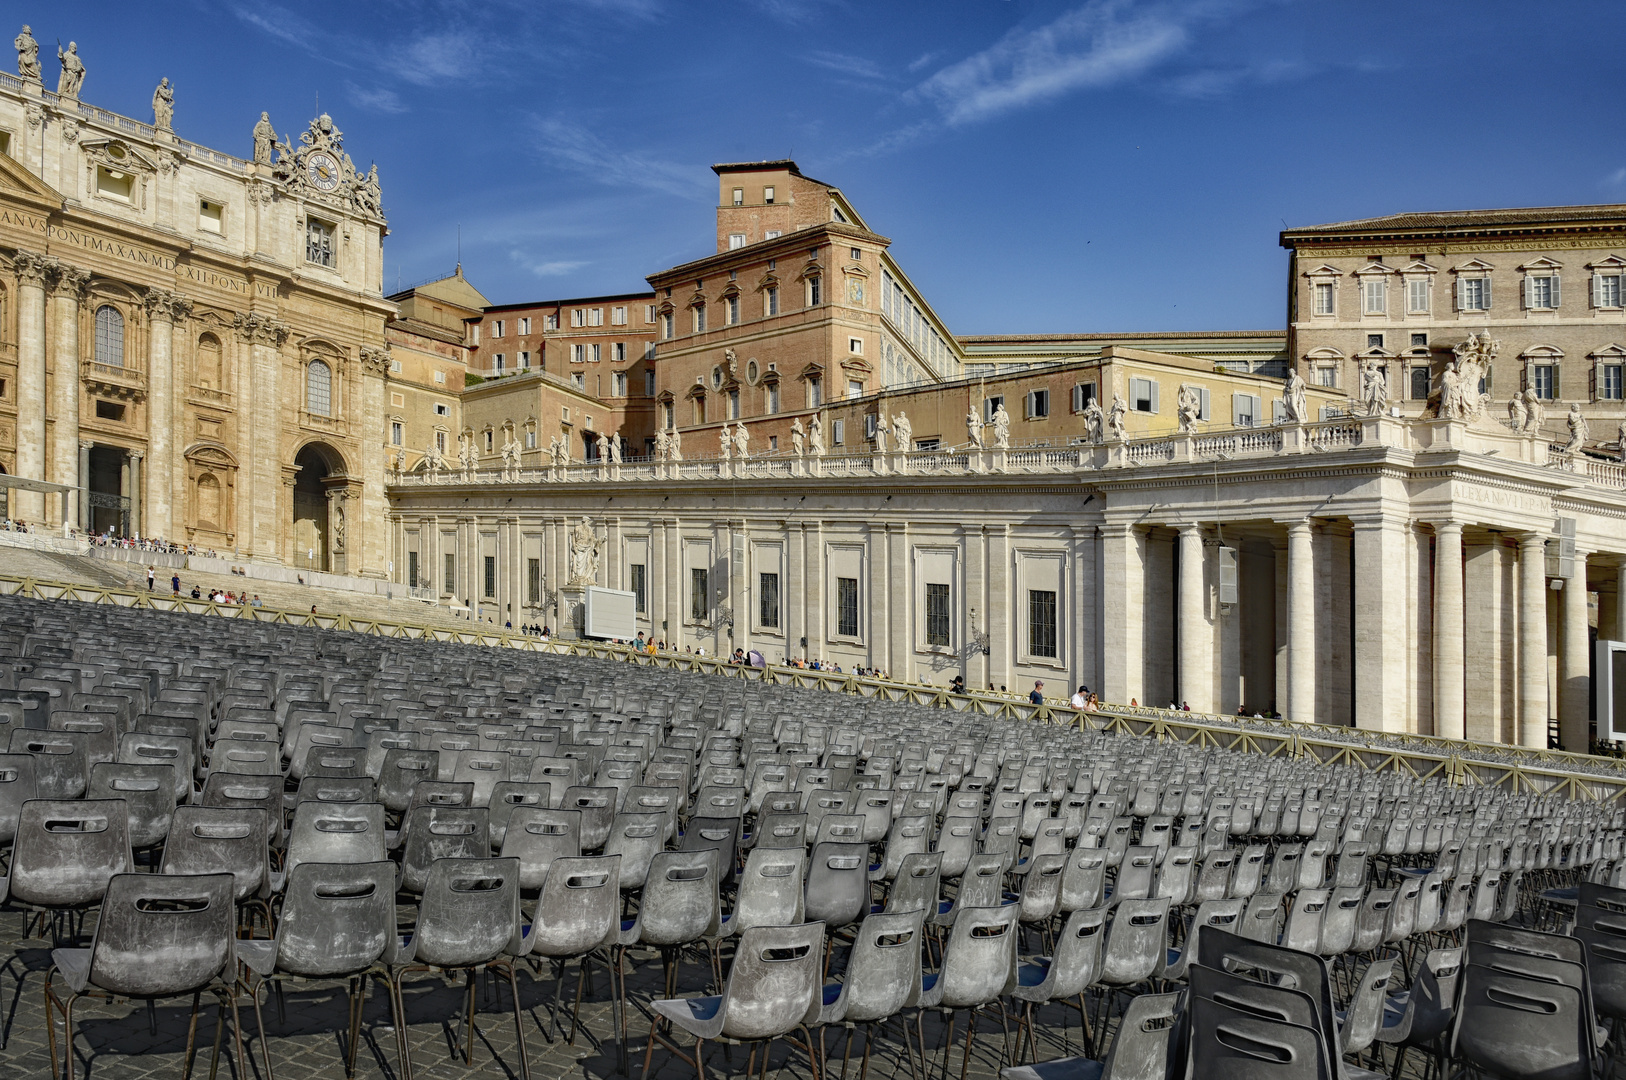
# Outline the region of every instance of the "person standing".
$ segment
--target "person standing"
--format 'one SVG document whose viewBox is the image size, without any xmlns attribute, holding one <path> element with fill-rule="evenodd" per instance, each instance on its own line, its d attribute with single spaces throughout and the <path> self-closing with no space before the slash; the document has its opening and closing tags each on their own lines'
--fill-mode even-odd
<svg viewBox="0 0 1626 1080">
<path fill-rule="evenodd" d="M 1042 680 L 1035 682 L 1034 688 L 1028 696 L 1030 703 L 1041 706 L 1044 702 L 1044 696 L 1043 692 L 1044 684 Z"/>
<path fill-rule="evenodd" d="M 180 592 L 180 587 L 181 583 L 178 574 L 173 574 L 171 581 L 173 595 L 178 596 Z"/>
<path fill-rule="evenodd" d="M 147 584 L 149 592 L 155 591 L 155 585 L 156 575 L 154 566 L 149 565 L 146 572 Z"/>
</svg>

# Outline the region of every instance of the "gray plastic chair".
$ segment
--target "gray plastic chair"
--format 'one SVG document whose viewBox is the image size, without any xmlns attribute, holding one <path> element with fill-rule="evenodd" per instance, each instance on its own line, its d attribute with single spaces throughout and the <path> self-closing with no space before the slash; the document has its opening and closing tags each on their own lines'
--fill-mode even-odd
<svg viewBox="0 0 1626 1080">
<path fill-rule="evenodd" d="M 379 801 L 392 813 L 404 813 L 411 802 L 414 788 L 423 781 L 436 779 L 439 767 L 439 753 L 433 750 L 391 747 L 384 753 L 378 776 Z"/>
<path fill-rule="evenodd" d="M 875 1025 L 899 1015 L 902 1038 L 913 1070 L 913 1056 L 907 1024 L 902 1022 L 900 1012 L 919 998 L 925 911 L 918 909 L 892 913 L 872 913 L 865 918 L 855 934 L 842 982 L 824 985 L 822 994 L 809 1010 L 805 1022 L 809 1028 L 819 1027 L 820 1057 L 824 1058 L 822 1026 L 839 1022 L 848 1030 L 843 1055 L 843 1073 L 850 1057 L 852 1039 L 859 1024 L 865 1025 L 865 1044 L 859 1077 L 866 1080 Z"/>
<path fill-rule="evenodd" d="M 555 1030 L 564 1035 L 559 1018 L 565 970 L 569 959 L 578 959 L 579 979 L 567 1043 L 573 1046 L 575 1033 L 580 1024 L 579 1007 L 590 954 L 616 945 L 620 930 L 619 856 L 594 857 L 562 856 L 552 860 L 542 884 L 535 918 L 524 936 L 529 956 L 556 960 L 558 967 L 551 1021 Z M 623 1031 L 618 1011 L 612 1015 L 612 1025 L 619 1038 Z M 614 984 L 618 977 L 615 967 L 605 958 Z M 620 1008 L 621 994 L 613 994 L 613 1007 Z M 626 1046 L 622 1037 L 621 1052 L 624 1061 Z"/>
<path fill-rule="evenodd" d="M 550 785 L 533 783 L 526 781 L 503 781 L 495 783 L 488 799 L 490 840 L 494 849 L 499 849 L 504 839 L 509 821 L 515 810 L 521 806 L 552 806 Z"/>
<path fill-rule="evenodd" d="M 394 898 L 396 871 L 394 863 L 386 861 L 360 864 L 302 863 L 289 875 L 276 934 L 269 940 L 244 940 L 236 943 L 239 960 L 265 984 L 274 984 L 284 979 L 347 979 L 349 1007 L 345 1063 L 346 1076 L 353 1076 L 367 979 L 370 975 L 389 984 L 388 970 L 399 954 Z M 390 1001 L 399 1057 L 406 1074 L 405 1021 L 391 986 Z M 272 1074 L 268 1043 L 261 1041 L 268 1079 Z M 258 987 L 252 986 L 257 1009 Z"/>
<path fill-rule="evenodd" d="M 652 857 L 663 849 L 665 817 L 658 813 L 617 813 L 609 836 L 604 845 L 603 854 L 622 856 L 620 888 L 624 891 L 640 888 L 644 885 Z"/>
<path fill-rule="evenodd" d="M 420 971 L 465 972 L 467 976 L 465 1064 L 472 1064 L 476 975 L 482 968 L 494 968 L 506 974 L 510 987 L 522 1078 L 530 1080 L 521 1010 L 513 961 L 527 949 L 519 908 L 520 895 L 518 859 L 440 859 L 429 868 L 414 932 L 403 940 L 390 974 L 391 990 L 399 1016 L 404 1013 L 401 988 L 407 974 Z M 410 1040 L 404 1031 L 401 1042 L 403 1080 L 412 1080 Z"/>
<path fill-rule="evenodd" d="M 349 863 L 372 863 L 386 860 L 383 804 L 353 804 L 308 802 L 297 805 L 289 835 L 283 873 L 273 877 L 273 890 L 280 892 L 285 878 L 300 862 Z"/>
<path fill-rule="evenodd" d="M 426 885 L 431 867 L 437 861 L 445 859 L 482 859 L 490 856 L 489 811 L 488 807 L 451 807 L 431 805 L 416 807 L 409 815 L 402 832 L 407 836 L 401 861 L 401 891 L 420 894 Z M 511 821 L 510 835 L 516 831 Z"/>
<path fill-rule="evenodd" d="M 1081 1022 L 1081 1041 L 1087 1050 L 1091 1042 L 1084 997 L 1085 990 L 1095 982 L 1101 957 L 1101 948 L 1107 908 L 1076 910 L 1069 914 L 1056 938 L 1054 953 L 1049 957 L 1034 957 L 1031 962 L 1019 963 L 1016 984 L 1010 991 L 1012 998 L 1024 1005 L 1018 1022 L 1026 1036 L 1029 1055 L 1037 1055 L 1033 1017 L 1034 1006 L 1077 997 Z M 1017 1059 L 1022 1057 L 1020 1035 L 1017 1046 Z"/>
<path fill-rule="evenodd" d="M 622 921 L 617 942 L 617 958 L 634 946 L 656 947 L 662 956 L 667 996 L 675 994 L 682 946 L 706 942 L 713 976 L 720 982 L 720 963 L 715 949 L 721 930 L 716 849 L 687 852 L 660 852 L 652 857 L 636 918 Z"/>
<path fill-rule="evenodd" d="M 737 935 L 754 926 L 797 925 L 804 921 L 804 893 L 807 856 L 803 849 L 775 848 L 758 846 L 750 852 L 740 878 L 733 912 L 722 922 L 721 931 L 724 936 Z"/>
<path fill-rule="evenodd" d="M 53 1077 L 60 1076 L 54 1011 L 61 1014 L 66 1042 L 64 1053 L 68 1080 L 75 1076 L 73 1008 L 79 998 L 89 995 L 154 1000 L 191 994 L 193 998 L 185 1057 L 185 1076 L 190 1074 L 196 1035 L 199 996 L 205 989 L 217 994 L 223 1022 L 226 1008 L 232 1012 L 239 1075 L 247 1066 L 231 981 L 235 978 L 233 880 L 230 874 L 171 876 L 119 873 L 108 878 L 101 914 L 89 949 L 55 949 L 45 985 L 47 1035 L 51 1052 Z M 58 994 L 53 984 L 59 975 L 68 992 L 65 999 Z M 218 1043 L 210 1074 L 218 1064 Z"/>
<path fill-rule="evenodd" d="M 538 806 L 520 806 L 511 816 L 501 849 L 501 857 L 518 859 L 521 867 L 520 877 L 521 889 L 527 893 L 542 889 L 551 863 L 559 857 L 573 858 L 582 856 L 580 837 L 580 814 L 576 811 Z"/>
<path fill-rule="evenodd" d="M 584 853 L 601 849 L 608 839 L 617 813 L 616 802 L 617 793 L 615 788 L 576 786 L 565 790 L 563 797 L 557 804 L 560 809 L 573 810 L 581 815 L 581 846 Z"/>
<path fill-rule="evenodd" d="M 859 921 L 870 909 L 870 888 L 868 874 L 868 846 L 860 843 L 827 843 L 814 845 L 806 881 L 805 918 L 835 930 Z"/>
<path fill-rule="evenodd" d="M 1173 1080 L 1183 1075 L 1184 1061 L 1178 1056 L 1184 1029 L 1185 992 L 1159 995 L 1140 995 L 1131 1000 L 1124 1013 L 1110 1052 L 1104 1062 L 1075 1057 L 1007 1068 L 1001 1071 L 1001 1080 Z"/>
<path fill-rule="evenodd" d="M 135 849 L 151 848 L 164 842 L 170 831 L 171 819 L 176 809 L 174 767 L 166 764 L 131 764 L 116 762 L 98 762 L 92 766 L 86 796 L 90 800 L 123 800 L 126 805 L 131 846 Z"/>
<path fill-rule="evenodd" d="M 965 1056 L 968 1063 L 974 1045 L 977 1012 L 984 1007 L 995 1004 L 1000 1010 L 1003 1023 L 1007 1018 L 1001 998 L 1011 993 L 1017 982 L 1017 941 L 1020 910 L 1015 904 L 991 908 L 962 908 L 957 915 L 949 940 L 944 947 L 942 963 L 937 982 L 937 1007 L 948 1012 L 943 1051 L 943 1070 L 946 1077 L 952 1045 L 957 1012 L 963 1009 L 969 1012 Z"/>
<path fill-rule="evenodd" d="M 256 901 L 265 915 L 267 928 L 271 923 L 269 908 L 264 903 L 271 894 L 268 814 L 259 807 L 214 807 L 192 805 L 175 808 L 159 871 L 165 874 L 200 874 L 230 872 L 234 877 L 234 899 L 238 906 Z"/>
<path fill-rule="evenodd" d="M 1265 1018 L 1250 1012 L 1239 1011 L 1208 998 L 1193 997 L 1188 1006 L 1191 1035 L 1189 1080 L 1331 1080 L 1334 1076 L 1323 1041 L 1316 1030 Z"/>
<path fill-rule="evenodd" d="M 15 839 L 22 804 L 37 797 L 35 778 L 35 758 L 27 753 L 13 754 L 0 754 L 0 846 L 9 846 Z"/>
<path fill-rule="evenodd" d="M 1372 960 L 1362 972 L 1347 1010 L 1340 1012 L 1339 1052 L 1346 1055 L 1362 1053 L 1371 1045 L 1383 1018 L 1387 994 L 1393 975 L 1396 960 L 1392 957 Z"/>
<path fill-rule="evenodd" d="M 1594 1073 L 1595 1051 L 1591 1020 L 1581 991 L 1573 986 L 1517 975 L 1469 963 L 1463 967 L 1450 1046 L 1451 1059 L 1493 1076 L 1550 1080 L 1588 1080 Z"/>
<path fill-rule="evenodd" d="M 77 732 L 47 731 L 14 729 L 10 734 L 9 754 L 26 753 L 34 758 L 36 796 L 43 799 L 64 800 L 82 798 L 87 787 L 89 763 L 86 752 L 86 734 Z"/>
<path fill-rule="evenodd" d="M 113 876 L 134 870 L 128 827 L 128 815 L 123 800 L 55 800 L 35 799 L 22 804 L 8 877 L 0 878 L 0 903 L 9 899 L 34 910 L 55 911 L 88 907 L 100 902 Z"/>
<path fill-rule="evenodd" d="M 942 875 L 944 879 L 952 880 L 962 875 L 970 858 L 978 852 L 982 827 L 980 817 L 962 817 L 946 817 L 938 831 L 936 850 L 944 855 Z"/>
<path fill-rule="evenodd" d="M 767 1055 L 773 1041 L 800 1029 L 805 1040 L 801 1045 L 817 1069 L 817 1060 L 812 1038 L 805 1025 L 805 1017 L 819 1000 L 822 992 L 820 976 L 825 930 L 823 923 L 813 922 L 799 926 L 750 928 L 741 936 L 727 982 L 721 995 L 680 999 L 658 999 L 652 1002 L 651 1030 L 644 1063 L 644 1076 L 651 1075 L 652 1052 L 657 1042 L 703 1075 L 704 1040 L 721 1038 L 766 1043 L 762 1050 Z M 659 1029 L 663 1020 L 683 1028 L 697 1039 L 692 1055 L 667 1038 Z M 745 1072 L 754 1072 L 755 1046 Z"/>
<path fill-rule="evenodd" d="M 1114 901 L 1111 905 L 1112 916 L 1103 941 L 1101 966 L 1097 982 L 1103 986 L 1116 989 L 1131 987 L 1154 977 L 1167 963 L 1169 902 L 1167 898 Z"/>
</svg>

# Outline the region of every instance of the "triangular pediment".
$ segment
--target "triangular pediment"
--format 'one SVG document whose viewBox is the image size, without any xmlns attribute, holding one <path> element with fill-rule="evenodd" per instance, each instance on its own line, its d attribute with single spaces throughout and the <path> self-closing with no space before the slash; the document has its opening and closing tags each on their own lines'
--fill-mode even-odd
<svg viewBox="0 0 1626 1080">
<path fill-rule="evenodd" d="M 8 155 L 0 154 L 0 189 L 9 193 L 18 192 L 33 196 L 51 204 L 53 208 L 60 207 L 65 199 L 63 195 L 31 173 L 20 163 Z"/>
<path fill-rule="evenodd" d="M 1403 274 L 1433 274 L 1439 272 L 1438 268 L 1420 260 L 1416 260 L 1404 267 L 1399 271 Z"/>
<path fill-rule="evenodd" d="M 1339 277 L 1343 276 L 1343 271 L 1336 267 L 1327 264 L 1323 264 L 1315 269 L 1304 272 L 1306 277 L 1321 277 L 1332 276 Z"/>
<path fill-rule="evenodd" d="M 1476 258 L 1461 264 L 1452 269 L 1456 272 L 1486 272 L 1491 271 L 1495 268 L 1482 260 Z"/>
<path fill-rule="evenodd" d="M 1562 265 L 1548 257 L 1543 256 L 1522 265 L 1519 269 L 1526 272 L 1540 273 L 1545 272 L 1555 272 L 1561 270 Z"/>
<path fill-rule="evenodd" d="M 1589 269 L 1601 271 L 1617 271 L 1626 270 L 1626 260 L 1616 255 L 1611 255 L 1601 260 L 1587 264 Z"/>
<path fill-rule="evenodd" d="M 1385 275 L 1395 273 L 1395 268 L 1379 262 L 1373 262 L 1367 264 L 1357 271 L 1357 275 Z"/>
</svg>

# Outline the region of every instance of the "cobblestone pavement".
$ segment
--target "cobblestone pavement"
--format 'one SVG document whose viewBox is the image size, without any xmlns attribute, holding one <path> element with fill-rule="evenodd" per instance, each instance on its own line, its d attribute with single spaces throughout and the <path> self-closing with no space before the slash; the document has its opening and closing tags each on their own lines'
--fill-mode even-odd
<svg viewBox="0 0 1626 1080">
<path fill-rule="evenodd" d="M 473 1066 L 463 1064 L 461 1015 L 465 984 L 422 973 L 404 986 L 414 1078 L 519 1077 L 520 1071 L 507 979 L 482 979 L 478 989 Z M 157 1034 L 152 1034 L 146 1005 L 82 999 L 74 1011 L 76 1075 L 94 1080 L 182 1076 L 190 999 L 161 1001 L 154 1011 Z M 557 982 L 549 965 L 536 974 L 525 964 L 518 975 L 525 1042 L 534 1079 L 620 1077 L 607 973 L 596 967 L 580 1008 L 584 1027 L 572 1045 L 546 1034 Z M 274 996 L 261 993 L 261 1007 L 272 1068 L 281 1080 L 342 1077 L 348 1010 L 344 981 L 286 983 L 281 1017 Z M 0 912 L 0 1078 L 48 1078 L 51 1074 L 42 990 L 51 961 L 49 940 L 20 938 L 22 915 Z M 366 998 L 355 1076 L 396 1080 L 401 1076 L 384 984 L 373 983 Z M 659 956 L 633 953 L 628 985 L 633 998 L 627 1076 L 640 1078 L 650 1020 L 644 1007 L 663 982 Z M 222 1040 L 221 1077 L 263 1079 L 262 1045 L 248 996 L 238 1000 L 249 1061 L 237 1062 L 229 1025 Z M 981 1018 L 968 1076 L 996 1078 L 1003 1041 L 997 1009 Z M 875 1044 L 868 1075 L 884 1080 L 912 1076 L 895 1024 Z M 1062 1046 L 1046 1044 L 1066 1023 L 1073 1053 L 1078 1052 L 1078 1011 L 1051 1005 L 1040 1014 L 1039 1058 L 1062 1056 Z M 745 1077 L 749 1048 L 707 1044 L 704 1061 L 707 1077 Z M 783 1080 L 812 1076 L 806 1055 L 780 1042 L 773 1044 L 766 1075 Z M 215 1001 L 205 994 L 197 1035 L 196 1076 L 206 1076 L 217 1025 Z M 686 956 L 679 970 L 679 995 L 703 992 L 708 974 L 699 956 Z M 693 1069 L 657 1045 L 649 1075 L 661 1078 L 693 1077 Z M 943 1026 L 934 1012 L 923 1023 L 933 1075 L 941 1076 Z M 824 1033 L 832 1076 L 839 1075 L 845 1029 L 835 1025 Z M 959 1076 L 966 1026 L 961 1013 L 949 1073 Z M 861 1033 L 853 1048 L 847 1075 L 858 1077 L 864 1042 Z M 565 981 L 566 1004 L 574 994 L 577 967 L 572 963 Z"/>
</svg>

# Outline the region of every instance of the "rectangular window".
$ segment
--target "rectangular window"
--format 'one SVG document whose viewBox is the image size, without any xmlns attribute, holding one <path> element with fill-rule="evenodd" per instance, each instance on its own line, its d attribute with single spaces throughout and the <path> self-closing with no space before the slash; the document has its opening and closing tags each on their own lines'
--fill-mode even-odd
<svg viewBox="0 0 1626 1080">
<path fill-rule="evenodd" d="M 775 201 L 775 187 L 771 186 L 764 187 L 764 203 L 772 205 Z"/>
<path fill-rule="evenodd" d="M 1555 278 L 1551 276 L 1532 276 L 1526 278 L 1526 306 L 1533 309 L 1551 309 L 1557 306 L 1555 299 Z"/>
<path fill-rule="evenodd" d="M 505 354 L 498 353 L 494 355 L 494 370 L 498 372 L 505 370 Z"/>
<path fill-rule="evenodd" d="M 1429 395 L 1430 383 L 1429 369 L 1425 367 L 1413 367 L 1410 372 L 1410 398 L 1415 401 L 1426 401 Z"/>
<path fill-rule="evenodd" d="M 544 316 L 544 320 L 543 327 L 544 331 L 557 331 L 559 328 L 559 318 L 557 314 L 549 314 Z"/>
<path fill-rule="evenodd" d="M 821 278 L 817 277 L 808 278 L 808 306 L 819 306 L 822 302 L 822 295 Z"/>
<path fill-rule="evenodd" d="M 483 556 L 484 582 L 483 597 L 495 599 L 495 569 L 496 561 L 495 556 Z"/>
<path fill-rule="evenodd" d="M 1554 367 L 1550 365 L 1538 365 L 1531 368 L 1532 381 L 1537 397 L 1542 400 L 1552 400 L 1554 396 Z"/>
<path fill-rule="evenodd" d="M 1380 315 L 1386 313 L 1386 281 L 1380 278 L 1364 280 L 1362 284 L 1364 301 L 1363 310 L 1365 314 L 1374 315 Z"/>
<path fill-rule="evenodd" d="M 1097 384 L 1093 382 L 1074 385 L 1072 392 L 1072 411 L 1076 413 L 1083 412 L 1090 402 L 1096 400 L 1097 392 Z"/>
<path fill-rule="evenodd" d="M 1333 283 L 1327 282 L 1319 282 L 1314 285 L 1314 314 L 1319 315 L 1333 315 L 1335 311 L 1335 287 Z"/>
<path fill-rule="evenodd" d="M 205 199 L 201 199 L 199 203 L 198 229 L 218 235 L 223 232 L 223 208 L 222 204 Z"/>
<path fill-rule="evenodd" d="M 735 206 L 742 206 L 744 202 L 743 194 L 744 196 L 743 188 L 734 188 L 732 191 L 732 204 Z"/>
<path fill-rule="evenodd" d="M 1057 592 L 1049 590 L 1028 590 L 1028 651 L 1031 656 L 1053 658 L 1057 657 Z"/>
<path fill-rule="evenodd" d="M 779 384 L 776 382 L 765 385 L 765 410 L 768 415 L 773 415 L 778 413 L 780 409 L 780 401 Z"/>
<path fill-rule="evenodd" d="M 572 374 L 572 380 L 575 386 L 580 389 L 585 389 L 585 376 L 583 372 L 576 372 Z"/>
<path fill-rule="evenodd" d="M 571 358 L 573 363 L 581 364 L 586 362 L 586 346 L 583 344 L 573 344 L 571 347 Z"/>
<path fill-rule="evenodd" d="M 436 403 L 434 407 L 435 416 L 449 416 L 449 406 L 444 403 Z"/>
<path fill-rule="evenodd" d="M 1410 336 L 1410 347 L 1414 349 L 1422 349 L 1426 350 L 1428 347 L 1428 335 L 1425 333 L 1412 333 Z"/>
<path fill-rule="evenodd" d="M 740 397 L 738 389 L 731 389 L 728 394 L 728 418 L 737 420 L 740 416 Z"/>
<path fill-rule="evenodd" d="M 1337 367 L 1332 365 L 1327 365 L 1316 368 L 1316 377 L 1317 385 L 1324 387 L 1332 388 L 1337 386 Z"/>
<path fill-rule="evenodd" d="M 492 324 L 492 331 L 491 335 L 494 339 L 503 337 L 505 328 L 505 320 L 494 320 Z"/>
<path fill-rule="evenodd" d="M 769 287 L 765 292 L 765 316 L 775 316 L 779 314 L 779 291 L 777 287 Z"/>
<path fill-rule="evenodd" d="M 645 318 L 644 320 L 646 324 L 654 324 L 656 320 L 656 307 L 653 303 L 645 306 Z"/>
<path fill-rule="evenodd" d="M 779 586 L 779 573 L 759 573 L 759 623 L 762 628 L 778 628 L 780 599 Z"/>
<path fill-rule="evenodd" d="M 1233 393 L 1233 425 L 1239 427 L 1252 427 L 1258 425 L 1261 421 L 1261 396 L 1244 393 Z"/>
<path fill-rule="evenodd" d="M 586 325 L 586 317 L 584 309 L 572 309 L 571 314 L 571 326 L 574 328 L 580 328 Z"/>
<path fill-rule="evenodd" d="M 1041 419 L 1049 417 L 1049 390 L 1031 390 L 1026 396 L 1026 411 L 1028 419 Z"/>
<path fill-rule="evenodd" d="M 930 646 L 948 646 L 950 642 L 950 587 L 946 584 L 927 583 L 926 588 L 926 644 Z"/>
<path fill-rule="evenodd" d="M 1135 411 L 1155 414 L 1158 410 L 1159 386 L 1156 380 L 1145 378 L 1130 378 L 1129 383 L 1131 408 Z"/>
<path fill-rule="evenodd" d="M 531 334 L 531 317 L 521 317 L 518 321 L 518 331 L 521 336 L 526 336 Z"/>
<path fill-rule="evenodd" d="M 541 600 L 541 560 L 537 558 L 529 558 L 527 562 L 527 591 L 528 603 L 532 605 L 539 605 Z"/>
<path fill-rule="evenodd" d="M 744 247 L 746 242 L 746 234 L 742 233 L 733 233 L 729 235 L 729 250 L 735 250 Z"/>
<path fill-rule="evenodd" d="M 846 395 L 849 399 L 862 397 L 864 392 L 864 384 L 861 380 L 853 379 L 849 379 L 847 383 L 847 391 Z"/>
<path fill-rule="evenodd" d="M 436 450 L 444 454 L 446 450 L 446 432 L 438 431 L 435 436 Z"/>
<path fill-rule="evenodd" d="M 390 429 L 391 439 L 391 444 L 395 446 L 399 447 L 404 445 L 404 424 L 399 421 L 392 421 Z"/>
<path fill-rule="evenodd" d="M 533 429 L 527 429 L 524 442 L 525 448 L 533 450 L 537 448 L 537 432 Z"/>
<path fill-rule="evenodd" d="M 1600 400 L 1622 400 L 1623 394 L 1623 366 L 1619 364 L 1607 364 L 1601 366 L 1600 372 L 1598 396 Z"/>
<path fill-rule="evenodd" d="M 1459 280 L 1459 308 L 1466 311 L 1487 310 L 1489 306 L 1489 280 L 1485 278 L 1468 278 Z"/>
<path fill-rule="evenodd" d="M 334 230 L 332 226 L 315 218 L 308 218 L 306 234 L 306 259 L 309 263 L 330 268 L 336 266 L 336 259 L 334 245 Z"/>
<path fill-rule="evenodd" d="M 1371 349 L 1380 350 L 1384 348 L 1384 335 L 1380 333 L 1366 335 L 1366 348 Z"/>
<path fill-rule="evenodd" d="M 663 339 L 669 340 L 673 338 L 675 334 L 675 322 L 673 313 L 666 313 L 661 318 Z"/>
<path fill-rule="evenodd" d="M 817 409 L 822 403 L 822 379 L 815 376 L 807 379 L 808 393 L 808 407 Z"/>
<path fill-rule="evenodd" d="M 832 445 L 844 445 L 844 420 L 837 419 L 832 422 Z"/>
<path fill-rule="evenodd" d="M 444 557 L 443 592 L 447 594 L 456 594 L 456 554 L 448 551 Z"/>
<path fill-rule="evenodd" d="M 1622 306 L 1621 274 L 1600 274 L 1593 277 L 1593 306 L 1600 308 L 1617 308 Z"/>
<path fill-rule="evenodd" d="M 863 351 L 863 340 L 860 338 L 849 338 L 849 354 L 862 355 Z"/>
<path fill-rule="evenodd" d="M 693 310 L 693 324 L 695 333 L 702 333 L 706 331 L 706 310 L 704 305 L 698 305 Z"/>
<path fill-rule="evenodd" d="M 706 621 L 710 610 L 709 597 L 708 570 L 704 568 L 691 568 L 690 617 L 692 621 L 699 622 Z"/>
<path fill-rule="evenodd" d="M 587 325 L 591 327 L 603 326 L 604 312 L 602 308 L 588 309 L 588 321 Z"/>
<path fill-rule="evenodd" d="M 600 362 L 602 354 L 602 347 L 600 343 L 592 343 L 589 348 L 589 354 L 591 362 L 596 363 Z"/>
<path fill-rule="evenodd" d="M 613 396 L 624 397 L 627 395 L 627 376 L 625 372 L 614 372 L 612 375 L 612 392 Z"/>
<path fill-rule="evenodd" d="M 521 350 L 519 353 L 520 367 L 528 369 L 530 364 L 531 353 L 527 350 Z"/>
<path fill-rule="evenodd" d="M 645 370 L 644 375 L 644 395 L 648 397 L 655 397 L 656 389 L 656 374 L 654 370 Z"/>
<path fill-rule="evenodd" d="M 628 308 L 625 306 L 618 306 L 611 309 L 611 325 L 624 326 L 628 324 Z"/>
<path fill-rule="evenodd" d="M 1425 278 L 1415 278 L 1407 281 L 1407 299 L 1408 313 L 1415 314 L 1427 314 L 1430 310 L 1430 280 Z"/>
<path fill-rule="evenodd" d="M 130 173 L 97 165 L 96 174 L 97 194 L 127 203 L 133 202 L 134 176 Z"/>
<path fill-rule="evenodd" d="M 635 610 L 639 615 L 647 612 L 646 586 L 646 568 L 644 564 L 629 564 L 629 574 L 631 590 L 635 596 Z"/>
<path fill-rule="evenodd" d="M 995 413 L 1003 404 L 1003 396 L 991 396 L 984 399 L 984 421 L 987 423 L 992 423 Z"/>
<path fill-rule="evenodd" d="M 764 240 L 770 240 L 779 238 L 782 234 L 782 230 L 771 229 L 764 232 Z"/>
<path fill-rule="evenodd" d="M 408 551 L 407 582 L 410 588 L 417 588 L 419 584 L 419 553 L 415 551 Z"/>
<path fill-rule="evenodd" d="M 837 635 L 856 638 L 859 634 L 859 583 L 857 578 L 837 577 Z"/>
<path fill-rule="evenodd" d="M 446 378 L 446 373 L 442 370 L 438 370 L 434 372 L 434 381 L 438 384 L 445 384 Z"/>
<path fill-rule="evenodd" d="M 728 326 L 738 324 L 739 320 L 739 300 L 738 296 L 731 296 L 726 299 L 726 318 Z"/>
</svg>

